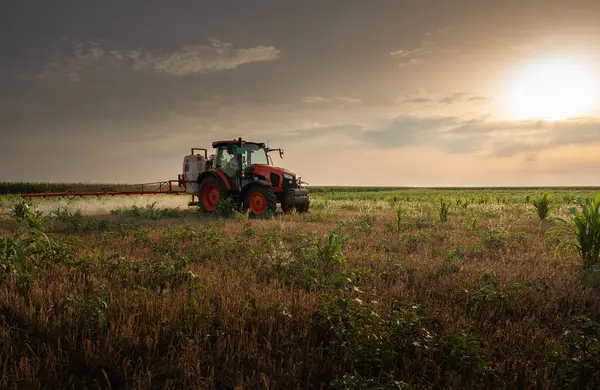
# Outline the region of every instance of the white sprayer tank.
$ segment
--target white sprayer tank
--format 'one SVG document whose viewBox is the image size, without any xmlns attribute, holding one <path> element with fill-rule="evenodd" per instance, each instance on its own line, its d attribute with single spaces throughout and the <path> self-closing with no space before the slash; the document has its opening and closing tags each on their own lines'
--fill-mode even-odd
<svg viewBox="0 0 600 390">
<path fill-rule="evenodd" d="M 198 155 L 188 155 L 184 157 L 183 168 L 183 177 L 185 181 L 185 191 L 190 194 L 197 194 L 198 187 L 197 180 L 199 175 L 206 170 L 206 160 L 204 156 Z"/>
</svg>

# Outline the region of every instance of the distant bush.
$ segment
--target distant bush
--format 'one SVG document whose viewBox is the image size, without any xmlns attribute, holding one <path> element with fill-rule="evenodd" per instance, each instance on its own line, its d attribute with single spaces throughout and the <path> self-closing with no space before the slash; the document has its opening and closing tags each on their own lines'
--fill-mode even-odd
<svg viewBox="0 0 600 390">
<path fill-rule="evenodd" d="M 88 188 L 107 187 L 116 186 L 113 184 L 108 184 L 76 183 L 60 183 L 38 182 L 0 182 L 0 194 L 18 194 L 29 193 L 33 194 L 51 192 L 63 192 L 68 189 L 77 188 Z"/>
</svg>

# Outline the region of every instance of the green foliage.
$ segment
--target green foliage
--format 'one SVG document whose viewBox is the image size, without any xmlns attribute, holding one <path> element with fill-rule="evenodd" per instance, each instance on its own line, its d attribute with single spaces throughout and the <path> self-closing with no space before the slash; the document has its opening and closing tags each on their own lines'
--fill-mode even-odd
<svg viewBox="0 0 600 390">
<path fill-rule="evenodd" d="M 535 208 L 540 221 L 546 220 L 549 214 L 551 207 L 551 195 L 545 192 L 538 196 L 533 199 L 532 203 Z"/>
<path fill-rule="evenodd" d="M 450 209 L 451 205 L 451 202 L 443 197 L 441 199 L 440 197 L 439 214 L 439 218 L 441 222 L 446 222 L 448 219 Z"/>
<path fill-rule="evenodd" d="M 350 374 L 346 372 L 341 379 L 337 379 L 331 382 L 330 385 L 332 389 L 341 390 L 412 390 L 413 388 L 408 384 L 402 381 L 397 381 L 390 378 L 365 378 L 357 373 Z"/>
<path fill-rule="evenodd" d="M 413 359 L 418 358 L 422 353 L 426 353 L 434 346 L 435 338 L 432 332 L 432 324 L 418 305 L 394 301 L 387 312 L 380 314 L 375 302 L 364 302 L 357 298 L 352 300 L 345 297 L 337 297 L 332 299 L 328 298 L 326 307 L 316 313 L 316 320 L 324 325 L 327 333 L 327 350 L 335 357 L 334 361 L 342 363 L 341 371 L 346 373 L 351 371 L 362 378 L 377 378 L 394 367 L 402 366 L 403 358 Z"/>
<path fill-rule="evenodd" d="M 57 209 L 50 212 L 50 217 L 54 218 L 56 221 L 63 222 L 69 222 L 75 224 L 79 223 L 82 219 L 82 215 L 80 210 L 72 211 L 69 210 L 68 206 L 58 206 Z"/>
<path fill-rule="evenodd" d="M 36 230 L 28 229 L 19 232 L 10 237 L 0 237 L 0 268 L 2 281 L 10 277 L 17 277 L 19 282 L 26 283 L 32 280 L 39 267 L 43 261 L 48 259 L 52 254 L 52 247 L 48 237 L 44 234 Z"/>
<path fill-rule="evenodd" d="M 34 229 L 38 230 L 43 231 L 45 226 L 46 221 L 42 213 L 32 207 L 30 202 L 25 200 L 21 200 L 21 201 L 14 203 L 11 207 L 12 214 L 15 219 L 19 221 L 24 222 L 30 229 Z"/>
<path fill-rule="evenodd" d="M 444 356 L 444 362 L 447 370 L 454 371 L 460 374 L 464 378 L 468 378 L 473 375 L 483 374 L 486 370 L 486 352 L 479 342 L 472 338 L 465 330 L 459 329 L 453 333 L 446 335 L 443 342 L 442 352 Z"/>
<path fill-rule="evenodd" d="M 549 378 L 554 384 L 566 389 L 600 388 L 600 324 L 585 316 L 570 317 L 568 325 L 564 332 L 561 342 L 554 345 L 547 362 L 547 371 Z"/>
<path fill-rule="evenodd" d="M 231 197 L 225 197 L 221 198 L 216 208 L 214 213 L 217 217 L 222 218 L 231 218 L 235 215 L 235 211 L 234 207 L 235 205 Z"/>
<path fill-rule="evenodd" d="M 444 274 L 449 274 L 458 272 L 461 268 L 460 264 L 460 260 L 464 258 L 464 254 L 461 248 L 456 248 L 445 251 L 444 256 L 444 260 L 442 266 L 441 272 Z"/>
<path fill-rule="evenodd" d="M 78 291 L 74 291 L 65 299 L 65 307 L 79 318 L 84 331 L 90 331 L 97 327 L 104 325 L 106 319 L 105 316 L 105 312 L 108 306 L 106 293 L 94 292 L 83 294 Z"/>
<path fill-rule="evenodd" d="M 471 229 L 475 230 L 477 222 L 479 221 L 481 217 L 477 215 L 471 217 Z"/>
<path fill-rule="evenodd" d="M 320 262 L 326 266 L 329 267 L 334 264 L 342 264 L 344 261 L 342 250 L 343 246 L 347 238 L 341 235 L 340 227 L 334 231 L 328 234 L 317 248 L 317 256 Z"/>
<path fill-rule="evenodd" d="M 138 206 L 134 205 L 129 207 L 122 207 L 112 210 L 110 214 L 128 217 L 132 217 L 150 220 L 155 220 L 173 218 L 182 218 L 183 214 L 181 209 L 177 208 L 162 208 L 156 207 L 157 202 L 154 202 L 145 206 Z"/>
<path fill-rule="evenodd" d="M 22 194 L 24 193 L 33 194 L 51 192 L 63 192 L 68 189 L 77 188 L 81 189 L 86 188 L 111 187 L 113 184 L 101 184 L 79 183 L 59 183 L 37 182 L 0 182 L 0 194 Z"/>
<path fill-rule="evenodd" d="M 576 206 L 570 208 L 571 220 L 558 219 L 559 225 L 549 231 L 549 237 L 556 238 L 556 253 L 561 251 L 570 252 L 575 252 L 580 258 L 585 269 L 600 264 L 600 192 L 594 200 L 588 199 L 578 201 Z"/>
<path fill-rule="evenodd" d="M 508 240 L 510 236 L 510 234 L 507 230 L 500 226 L 495 226 L 488 229 L 483 233 L 483 237 L 482 241 L 485 248 L 492 251 L 498 251 L 506 248 L 508 244 Z"/>
<path fill-rule="evenodd" d="M 407 212 L 406 210 L 403 210 L 401 201 L 397 206 L 396 209 L 396 231 L 401 231 L 401 225 L 403 217 L 406 216 Z"/>
</svg>

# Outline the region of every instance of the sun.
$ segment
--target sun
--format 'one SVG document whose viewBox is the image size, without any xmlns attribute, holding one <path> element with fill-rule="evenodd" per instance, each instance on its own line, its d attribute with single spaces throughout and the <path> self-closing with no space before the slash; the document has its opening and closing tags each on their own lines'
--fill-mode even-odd
<svg viewBox="0 0 600 390">
<path fill-rule="evenodd" d="M 511 84 L 509 94 L 509 104 L 516 119 L 531 120 L 561 120 L 585 115 L 593 106 L 596 102 L 596 83 L 590 72 L 584 64 L 573 60 L 563 59 L 554 59 L 533 62 L 521 69 L 515 79 Z"/>
</svg>

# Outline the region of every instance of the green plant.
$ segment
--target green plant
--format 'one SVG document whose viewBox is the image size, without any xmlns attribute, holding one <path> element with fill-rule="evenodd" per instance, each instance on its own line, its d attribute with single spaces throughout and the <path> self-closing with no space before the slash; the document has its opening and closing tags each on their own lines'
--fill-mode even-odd
<svg viewBox="0 0 600 390">
<path fill-rule="evenodd" d="M 475 230 L 477 222 L 479 221 L 481 217 L 477 215 L 471 217 L 471 229 Z"/>
<path fill-rule="evenodd" d="M 500 226 L 494 226 L 483 232 L 483 246 L 489 250 L 498 251 L 504 249 L 508 244 L 508 240 L 510 233 L 504 228 Z"/>
<path fill-rule="evenodd" d="M 451 202 L 442 197 L 441 199 L 440 197 L 439 213 L 439 217 L 441 222 L 446 222 L 448 219 L 450 209 L 451 205 Z"/>
<path fill-rule="evenodd" d="M 84 330 L 89 331 L 96 327 L 104 325 L 106 319 L 105 316 L 105 312 L 108 306 L 106 293 L 92 292 L 88 294 L 83 294 L 78 291 L 74 291 L 65 299 L 65 307 L 76 315 L 80 320 Z"/>
<path fill-rule="evenodd" d="M 532 203 L 535 208 L 540 221 L 543 221 L 547 219 L 551 208 L 551 197 L 548 193 L 544 192 L 544 193 L 538 196 L 533 199 Z"/>
<path fill-rule="evenodd" d="M 337 379 L 331 382 L 330 385 L 332 389 L 343 390 L 411 390 L 412 388 L 410 385 L 402 381 L 397 381 L 391 378 L 383 377 L 385 378 L 366 378 L 355 372 L 351 374 L 349 373 L 344 374 L 341 379 Z"/>
<path fill-rule="evenodd" d="M 569 252 L 575 252 L 580 258 L 584 267 L 587 268 L 600 264 L 600 192 L 595 199 L 578 200 L 578 205 L 570 208 L 571 220 L 557 219 L 560 224 L 549 231 L 549 237 L 555 238 L 556 242 L 555 253 L 562 251 Z"/>
<path fill-rule="evenodd" d="M 406 210 L 403 210 L 401 201 L 397 206 L 396 209 L 396 231 L 401 231 L 401 225 L 403 217 L 406 216 L 407 212 Z"/>
<path fill-rule="evenodd" d="M 80 221 L 82 217 L 81 211 L 79 210 L 74 211 L 70 211 L 67 206 L 58 206 L 56 209 L 50 212 L 50 216 L 58 221 L 63 222 L 69 222 L 76 223 Z"/>
<path fill-rule="evenodd" d="M 553 383 L 567 389 L 599 388 L 600 384 L 600 324 L 585 316 L 577 316 L 570 319 L 559 344 L 554 344 L 548 358 L 546 370 Z"/>
<path fill-rule="evenodd" d="M 10 237 L 0 237 L 0 271 L 3 271 L 3 279 L 10 276 L 16 276 L 22 282 L 27 282 L 39 268 L 41 262 L 48 259 L 52 254 L 52 246 L 50 241 L 46 235 L 34 229 L 27 229 L 16 233 Z"/>
<path fill-rule="evenodd" d="M 485 349 L 464 330 L 460 329 L 446 336 L 445 335 L 443 348 L 444 362 L 447 369 L 461 373 L 463 378 L 481 374 L 486 370 L 486 359 Z"/>
<path fill-rule="evenodd" d="M 14 203 L 11 207 L 12 214 L 15 219 L 19 221 L 24 222 L 29 228 L 38 230 L 43 232 L 46 220 L 41 212 L 33 208 L 32 207 L 30 202 L 25 200 L 21 200 L 21 201 Z"/>
<path fill-rule="evenodd" d="M 181 218 L 183 215 L 182 211 L 178 208 L 162 208 L 156 207 L 157 202 L 154 202 L 145 206 L 138 206 L 134 205 L 129 207 L 123 207 L 111 210 L 111 214 L 129 217 L 135 217 L 143 219 L 155 220 L 171 218 Z"/>
<path fill-rule="evenodd" d="M 342 264 L 344 260 L 342 252 L 342 247 L 346 240 L 346 237 L 342 236 L 339 228 L 334 231 L 328 234 L 323 241 L 317 248 L 317 256 L 321 263 L 327 266 L 330 266 L 334 264 Z"/>
<path fill-rule="evenodd" d="M 230 197 L 226 197 L 221 199 L 220 200 L 215 211 L 215 215 L 220 218 L 232 218 L 235 214 L 234 203 Z"/>
</svg>

